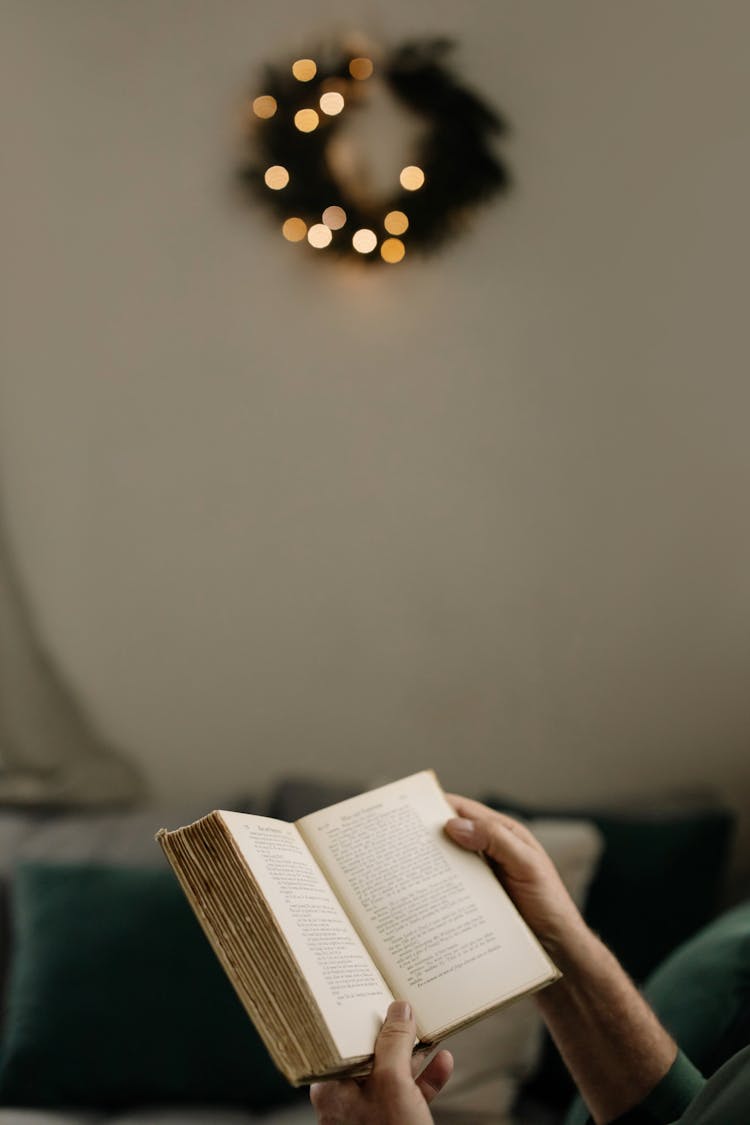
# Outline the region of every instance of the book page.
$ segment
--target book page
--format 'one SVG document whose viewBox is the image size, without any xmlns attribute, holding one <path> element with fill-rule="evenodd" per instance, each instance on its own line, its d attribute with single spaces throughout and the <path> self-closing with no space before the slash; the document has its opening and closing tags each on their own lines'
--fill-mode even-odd
<svg viewBox="0 0 750 1125">
<path fill-rule="evenodd" d="M 412 1002 L 421 1037 L 431 1038 L 443 1029 L 553 978 L 556 971 L 485 862 L 477 855 L 459 848 L 444 835 L 443 825 L 454 814 L 431 771 L 425 771 L 301 819 L 297 826 L 362 935 L 396 998 Z"/>
<path fill-rule="evenodd" d="M 222 811 L 220 815 L 229 829 L 279 924 L 317 1002 L 342 1060 L 370 1054 L 392 995 L 348 918 L 294 825 L 265 817 Z"/>
</svg>

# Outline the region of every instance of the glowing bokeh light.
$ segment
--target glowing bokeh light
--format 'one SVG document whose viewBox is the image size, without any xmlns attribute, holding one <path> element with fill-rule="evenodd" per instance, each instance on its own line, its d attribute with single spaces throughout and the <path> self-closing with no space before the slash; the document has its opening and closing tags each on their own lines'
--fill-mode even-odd
<svg viewBox="0 0 750 1125">
<path fill-rule="evenodd" d="M 301 82 L 307 82 L 312 80 L 315 76 L 317 72 L 317 66 L 314 60 L 310 59 L 299 59 L 294 62 L 292 66 L 292 72 L 295 78 Z"/>
<path fill-rule="evenodd" d="M 290 179 L 288 171 L 285 167 L 279 165 L 275 165 L 268 168 L 265 173 L 264 178 L 266 185 L 273 190 L 280 190 L 286 187 Z"/>
<path fill-rule="evenodd" d="M 321 224 L 312 225 L 307 233 L 307 237 L 310 245 L 317 249 L 321 249 L 326 247 L 332 242 L 332 233 L 328 226 Z"/>
<path fill-rule="evenodd" d="M 352 240 L 352 244 L 355 250 L 362 254 L 370 253 L 377 247 L 377 237 L 374 231 L 367 228 L 361 228 L 354 233 Z"/>
<path fill-rule="evenodd" d="M 380 252 L 382 257 L 385 262 L 393 264 L 400 262 L 405 257 L 405 247 L 403 242 L 397 238 L 388 238 L 381 245 Z"/>
<path fill-rule="evenodd" d="M 368 78 L 372 75 L 374 68 L 372 60 L 365 57 L 358 57 L 351 60 L 349 66 L 349 71 L 352 77 L 357 80 L 364 80 Z"/>
<path fill-rule="evenodd" d="M 401 211 L 396 210 L 390 212 L 385 216 L 384 223 L 385 230 L 392 235 L 400 235 L 406 232 L 409 226 L 409 221 L 407 215 Z"/>
<path fill-rule="evenodd" d="M 319 102 L 321 111 L 329 116 L 334 116 L 340 114 L 344 108 L 345 104 L 345 100 L 341 93 L 335 92 L 327 92 L 322 95 Z"/>
<path fill-rule="evenodd" d="M 253 111 L 257 117 L 264 119 L 268 119 L 274 116 L 277 111 L 277 103 L 275 98 L 269 95 L 263 95 L 254 99 L 252 105 Z"/>
<path fill-rule="evenodd" d="M 340 230 L 346 223 L 347 219 L 346 212 L 340 206 L 330 206 L 324 210 L 322 217 L 323 223 L 332 230 Z"/>
<path fill-rule="evenodd" d="M 301 218 L 293 217 L 286 220 L 282 227 L 282 231 L 284 238 L 291 242 L 298 242 L 304 239 L 307 233 L 307 225 Z"/>
<path fill-rule="evenodd" d="M 421 168 L 417 166 L 408 166 L 401 170 L 399 179 L 402 187 L 406 190 L 415 191 L 422 187 L 425 181 L 425 175 Z"/>
<path fill-rule="evenodd" d="M 315 110 L 307 108 L 298 111 L 295 114 L 294 120 L 296 128 L 300 131 L 305 133 L 309 133 L 315 130 L 319 123 L 319 116 Z"/>
</svg>

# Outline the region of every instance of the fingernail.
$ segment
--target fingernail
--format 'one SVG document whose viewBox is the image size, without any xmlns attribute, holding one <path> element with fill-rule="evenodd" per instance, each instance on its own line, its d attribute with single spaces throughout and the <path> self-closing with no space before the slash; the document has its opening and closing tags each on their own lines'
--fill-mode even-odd
<svg viewBox="0 0 750 1125">
<path fill-rule="evenodd" d="M 451 823 L 451 833 L 462 837 L 468 840 L 472 838 L 474 834 L 475 826 L 472 820 L 465 818 L 455 818 Z"/>
<path fill-rule="evenodd" d="M 389 1006 L 388 1013 L 388 1019 L 396 1021 L 408 1021 L 411 1017 L 411 1007 L 409 1003 L 404 1001 L 395 1001 Z"/>
</svg>

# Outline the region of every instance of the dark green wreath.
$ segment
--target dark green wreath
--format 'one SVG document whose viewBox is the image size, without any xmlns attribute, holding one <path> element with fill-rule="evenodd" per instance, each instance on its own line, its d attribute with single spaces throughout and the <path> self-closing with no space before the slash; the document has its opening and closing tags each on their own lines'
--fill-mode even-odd
<svg viewBox="0 0 750 1125">
<path fill-rule="evenodd" d="M 363 227 L 375 230 L 380 241 L 383 237 L 383 214 L 394 209 L 408 214 L 409 230 L 402 236 L 407 251 L 430 251 L 459 230 L 471 208 L 510 188 L 510 178 L 506 167 L 490 149 L 490 139 L 507 131 L 504 120 L 475 94 L 463 86 L 443 62 L 453 43 L 445 38 L 408 42 L 385 57 L 377 70 L 399 100 L 427 121 L 427 129 L 412 162 L 425 172 L 425 185 L 416 192 L 400 188 L 375 208 L 366 209 L 347 196 L 345 188 L 334 179 L 326 159 L 326 149 L 343 116 L 320 117 L 320 125 L 314 132 L 302 133 L 293 124 L 296 111 L 315 106 L 327 79 L 353 83 L 348 70 L 353 53 L 342 50 L 316 56 L 318 71 L 313 81 L 301 82 L 293 76 L 290 64 L 266 67 L 261 92 L 274 98 L 278 107 L 271 119 L 252 122 L 253 157 L 240 168 L 240 182 L 253 198 L 259 199 L 282 221 L 299 216 L 308 226 L 320 223 L 323 209 L 335 204 L 347 213 L 347 226 L 334 232 L 329 252 L 380 262 L 380 254 L 359 255 L 352 247 L 352 232 Z M 289 171 L 289 183 L 280 191 L 269 190 L 264 181 L 265 169 L 278 164 Z M 356 112 L 359 105 L 346 99 L 346 112 Z"/>
</svg>

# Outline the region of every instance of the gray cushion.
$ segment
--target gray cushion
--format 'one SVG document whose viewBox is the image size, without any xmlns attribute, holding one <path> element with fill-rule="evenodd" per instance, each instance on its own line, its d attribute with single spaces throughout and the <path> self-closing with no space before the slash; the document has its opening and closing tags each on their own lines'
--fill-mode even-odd
<svg viewBox="0 0 750 1125">
<path fill-rule="evenodd" d="M 158 827 L 175 828 L 191 822 L 210 811 L 204 801 L 178 804 L 150 805 L 132 812 L 84 813 L 33 813 L 5 810 L 0 812 L 0 1029 L 5 1001 L 5 987 L 11 950 L 7 910 L 10 876 L 15 866 L 22 861 L 40 861 L 52 863 L 97 862 L 109 865 L 160 867 L 166 862 L 154 838 Z M 253 812 L 252 802 L 245 798 L 239 806 L 230 799 L 223 806 Z"/>
<path fill-rule="evenodd" d="M 179 805 L 148 806 L 138 811 L 82 814 L 52 814 L 40 815 L 6 812 L 0 813 L 0 877 L 7 877 L 18 861 L 71 862 L 101 861 L 109 865 L 119 863 L 137 866 L 161 866 L 165 860 L 153 837 L 159 827 L 177 827 L 196 819 L 209 811 L 203 802 Z"/>
<path fill-rule="evenodd" d="M 14 1109 L 0 1110 L 0 1125 L 97 1125 L 106 1119 L 97 1114 L 79 1113 L 61 1113 L 36 1110 Z"/>
<path fill-rule="evenodd" d="M 183 1107 L 148 1109 L 115 1115 L 92 1113 L 83 1111 L 61 1112 L 51 1112 L 36 1110 L 12 1109 L 0 1110 L 0 1125 L 315 1125 L 315 1116 L 310 1106 L 304 1105 L 271 1112 L 267 1115 L 257 1116 L 238 1110 L 219 1109 L 211 1107 Z"/>
</svg>

